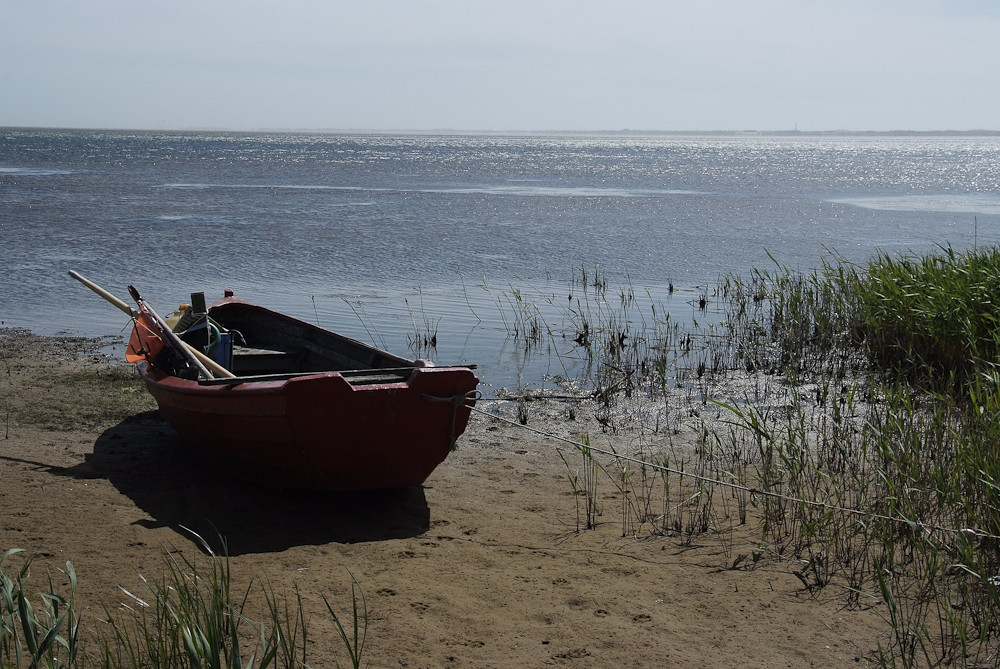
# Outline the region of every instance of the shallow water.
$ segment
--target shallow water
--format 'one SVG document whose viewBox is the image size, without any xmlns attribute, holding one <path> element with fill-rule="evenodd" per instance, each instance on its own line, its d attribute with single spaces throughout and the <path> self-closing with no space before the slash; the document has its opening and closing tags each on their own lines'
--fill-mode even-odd
<svg viewBox="0 0 1000 669">
<path fill-rule="evenodd" d="M 118 334 L 127 323 L 123 316 L 66 275 L 73 268 L 124 299 L 131 283 L 164 314 L 198 290 L 213 298 L 232 287 L 238 295 L 408 355 L 425 355 L 442 362 L 476 362 L 488 387 L 537 384 L 553 367 L 552 356 L 539 349 L 525 359 L 522 345 L 510 339 L 514 324 L 531 304 L 557 333 L 584 272 L 607 279 L 611 301 L 624 288 L 645 301 L 633 314 L 668 313 L 679 322 L 698 317 L 692 303 L 723 275 L 781 264 L 803 269 L 814 268 L 829 251 L 861 263 L 877 250 L 925 252 L 947 244 L 959 250 L 996 242 L 1000 234 L 1000 139 L 993 137 L 769 137 L 305 134 L 79 131 L 8 129 L 0 131 L 0 321 L 44 333 Z M 417 351 L 414 342 L 436 332 L 436 349 Z M 571 346 L 558 368 L 575 365 Z"/>
</svg>

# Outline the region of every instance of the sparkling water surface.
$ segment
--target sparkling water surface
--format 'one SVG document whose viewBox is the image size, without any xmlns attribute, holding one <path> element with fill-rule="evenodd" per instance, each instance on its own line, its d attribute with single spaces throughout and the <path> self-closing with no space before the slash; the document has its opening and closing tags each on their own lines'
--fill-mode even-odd
<svg viewBox="0 0 1000 669">
<path fill-rule="evenodd" d="M 534 305 L 555 331 L 584 271 L 607 279 L 609 300 L 624 286 L 674 319 L 691 320 L 698 297 L 723 276 L 782 265 L 809 270 L 831 253 L 862 263 L 876 252 L 927 252 L 948 244 L 958 250 L 996 243 L 1000 234 L 1000 138 L 963 136 L 744 136 L 363 134 L 91 131 L 0 128 L 0 322 L 46 334 L 119 335 L 128 319 L 66 275 L 72 268 L 126 300 L 131 283 L 161 312 L 168 313 L 197 290 L 213 299 L 232 287 L 237 295 L 407 355 L 420 355 L 444 363 L 477 363 L 486 388 L 539 384 L 552 367 L 544 355 L 528 361 L 510 335 L 518 305 Z M 414 340 L 435 331 L 437 349 L 417 349 Z"/>
</svg>

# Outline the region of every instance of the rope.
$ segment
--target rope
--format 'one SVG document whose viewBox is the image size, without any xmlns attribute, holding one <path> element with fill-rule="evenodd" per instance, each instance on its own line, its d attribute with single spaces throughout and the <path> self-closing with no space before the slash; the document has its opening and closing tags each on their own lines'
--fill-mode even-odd
<svg viewBox="0 0 1000 669">
<path fill-rule="evenodd" d="M 1000 537 L 983 531 L 970 528 L 957 529 L 944 527 L 892 516 L 795 497 L 776 492 L 750 487 L 731 481 L 726 481 L 691 473 L 664 465 L 650 462 L 631 456 L 592 446 L 534 428 L 475 407 L 466 405 L 470 410 L 546 438 L 564 442 L 585 453 L 590 452 L 605 455 L 623 461 L 632 463 L 658 471 L 680 475 L 708 484 L 720 486 L 764 497 L 769 497 L 781 500 L 863 517 L 919 527 L 930 532 L 935 531 L 962 535 L 968 538 L 974 537 L 982 539 L 1000 539 Z"/>
<path fill-rule="evenodd" d="M 462 395 L 460 394 L 451 396 L 441 397 L 424 394 L 420 395 L 421 399 L 434 403 L 448 403 L 452 404 L 451 430 L 449 438 L 450 450 L 453 451 L 457 449 L 457 425 L 458 407 L 465 406 L 468 400 L 474 402 L 482 397 L 478 390 L 474 390 Z"/>
</svg>

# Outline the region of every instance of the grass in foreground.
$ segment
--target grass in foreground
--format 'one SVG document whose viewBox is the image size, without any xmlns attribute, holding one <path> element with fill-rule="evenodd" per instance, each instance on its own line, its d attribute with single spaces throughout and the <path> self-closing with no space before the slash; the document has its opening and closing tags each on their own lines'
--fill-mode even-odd
<svg viewBox="0 0 1000 669">
<path fill-rule="evenodd" d="M 306 667 L 307 624 L 298 592 L 292 601 L 278 596 L 268 586 L 263 589 L 266 610 L 254 617 L 245 609 L 251 590 L 234 591 L 228 557 L 215 555 L 202 540 L 202 545 L 210 554 L 207 566 L 165 553 L 165 572 L 159 580 L 147 582 L 147 592 L 135 594 L 124 591 L 133 604 L 113 609 L 105 605 L 105 625 L 84 629 L 75 605 L 76 577 L 72 563 L 66 562 L 58 587 L 49 572 L 47 586 L 35 595 L 29 585 L 33 560 L 25 558 L 17 569 L 9 565 L 20 550 L 11 548 L 0 559 L 0 667 L 100 667 L 104 668 L 175 667 L 231 668 Z M 347 630 L 325 595 L 324 602 L 352 667 L 360 667 L 367 628 L 367 610 L 362 589 L 352 574 L 352 609 Z"/>
</svg>

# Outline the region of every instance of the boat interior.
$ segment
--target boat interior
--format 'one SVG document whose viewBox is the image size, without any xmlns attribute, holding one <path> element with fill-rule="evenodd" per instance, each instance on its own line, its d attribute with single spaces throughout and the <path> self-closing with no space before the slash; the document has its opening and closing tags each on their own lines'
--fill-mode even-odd
<svg viewBox="0 0 1000 669">
<path fill-rule="evenodd" d="M 404 380 L 422 363 L 398 356 L 342 335 L 255 305 L 235 300 L 222 302 L 180 324 L 184 327 L 177 334 L 190 344 L 208 350 L 211 357 L 243 380 L 252 377 L 278 378 L 321 372 L 340 372 L 353 383 L 390 382 Z"/>
</svg>

